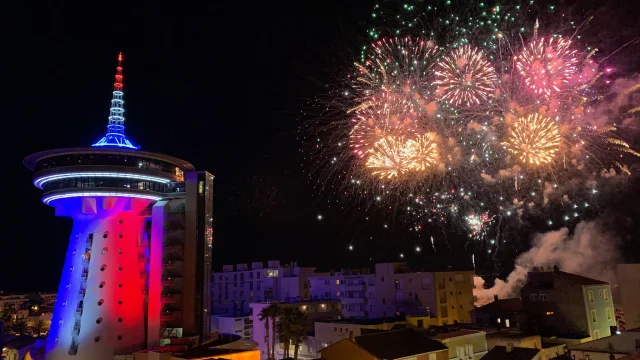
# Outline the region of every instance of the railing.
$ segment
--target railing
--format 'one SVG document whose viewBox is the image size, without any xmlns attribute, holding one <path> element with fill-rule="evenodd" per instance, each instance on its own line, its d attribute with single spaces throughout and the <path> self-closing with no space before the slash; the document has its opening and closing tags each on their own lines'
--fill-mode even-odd
<svg viewBox="0 0 640 360">
<path fill-rule="evenodd" d="M 86 289 L 80 289 L 78 292 L 78 296 L 82 298 L 84 298 L 84 297 L 86 294 Z"/>
</svg>

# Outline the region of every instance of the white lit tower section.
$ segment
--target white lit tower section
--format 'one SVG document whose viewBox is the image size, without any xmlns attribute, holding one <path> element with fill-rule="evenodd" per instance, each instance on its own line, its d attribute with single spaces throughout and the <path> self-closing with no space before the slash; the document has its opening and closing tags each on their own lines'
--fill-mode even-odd
<svg viewBox="0 0 640 360">
<path fill-rule="evenodd" d="M 30 155 L 25 160 L 25 165 L 34 172 L 33 183 L 43 191 L 42 202 L 55 208 L 56 215 L 73 218 L 73 226 L 66 255 L 46 349 L 48 360 L 79 359 L 112 360 L 114 355 L 127 354 L 157 344 L 161 331 L 161 298 L 163 275 L 164 230 L 161 222 L 153 235 L 151 220 L 154 204 L 167 203 L 181 196 L 186 199 L 185 173 L 194 173 L 194 167 L 187 162 L 170 156 L 138 150 L 125 136 L 123 97 L 122 57 L 120 53 L 106 135 L 91 147 L 49 150 Z"/>
</svg>

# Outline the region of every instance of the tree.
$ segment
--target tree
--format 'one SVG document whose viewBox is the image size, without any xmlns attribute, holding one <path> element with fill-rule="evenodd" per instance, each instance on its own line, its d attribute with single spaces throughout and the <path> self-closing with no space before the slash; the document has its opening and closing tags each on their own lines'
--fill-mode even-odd
<svg viewBox="0 0 640 360">
<path fill-rule="evenodd" d="M 267 307 L 269 316 L 271 319 L 272 338 L 271 345 L 271 352 L 270 359 L 276 359 L 275 353 L 276 337 L 276 328 L 277 330 L 276 324 L 277 318 L 280 313 L 280 305 L 277 303 L 273 303 Z"/>
<path fill-rule="evenodd" d="M 268 307 L 262 308 L 262 309 L 259 314 L 259 320 L 264 322 L 265 328 L 265 341 L 267 352 L 267 357 L 269 358 L 271 357 L 270 346 L 269 331 L 270 309 L 271 311 L 270 306 Z"/>
<path fill-rule="evenodd" d="M 280 316 L 278 326 L 279 342 L 283 344 L 283 358 L 290 358 L 289 350 L 289 346 L 291 338 L 290 336 L 291 322 L 292 316 L 294 309 L 290 307 L 285 307 L 281 309 L 279 316 Z"/>
<path fill-rule="evenodd" d="M 27 323 L 23 320 L 18 320 L 13 324 L 12 329 L 13 331 L 19 335 L 24 335 L 26 331 L 27 327 Z"/>
<path fill-rule="evenodd" d="M 306 333 L 305 326 L 308 320 L 307 314 L 295 307 L 290 317 L 289 326 L 289 338 L 293 341 L 294 345 L 294 360 L 298 360 L 298 353 L 301 342 L 306 337 Z"/>
<path fill-rule="evenodd" d="M 34 333 L 38 336 L 43 333 L 49 330 L 49 326 L 48 322 L 44 320 L 39 318 L 40 319 L 36 319 L 31 325 L 31 328 Z"/>
</svg>

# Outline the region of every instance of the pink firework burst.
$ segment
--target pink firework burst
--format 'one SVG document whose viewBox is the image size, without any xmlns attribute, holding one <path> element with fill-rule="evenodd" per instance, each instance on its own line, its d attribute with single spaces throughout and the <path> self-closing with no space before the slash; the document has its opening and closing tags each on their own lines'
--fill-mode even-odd
<svg viewBox="0 0 640 360">
<path fill-rule="evenodd" d="M 577 71 L 577 51 L 571 48 L 572 41 L 561 37 L 550 37 L 532 41 L 515 59 L 517 69 L 523 78 L 527 86 L 532 89 L 535 94 L 549 95 L 554 92 L 559 92 L 563 87 Z"/>
<path fill-rule="evenodd" d="M 435 84 L 439 86 L 437 91 L 440 95 L 440 99 L 451 103 L 456 106 L 461 105 L 467 106 L 478 105 L 481 101 L 486 100 L 494 90 L 496 77 L 494 68 L 486 59 L 482 51 L 474 47 L 466 45 L 453 51 L 440 62 L 438 64 L 435 72 L 436 78 Z"/>
</svg>

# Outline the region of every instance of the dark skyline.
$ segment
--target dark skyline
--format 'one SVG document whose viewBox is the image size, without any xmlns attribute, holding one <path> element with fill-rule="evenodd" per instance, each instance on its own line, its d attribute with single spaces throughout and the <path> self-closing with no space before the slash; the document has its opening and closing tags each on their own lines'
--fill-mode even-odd
<svg viewBox="0 0 640 360">
<path fill-rule="evenodd" d="M 6 230 L 1 241 L 0 291 L 54 291 L 58 283 L 72 221 L 54 216 L 54 210 L 40 202 L 41 192 L 31 184 L 31 173 L 22 164 L 23 157 L 45 149 L 88 146 L 100 138 L 106 128 L 117 54 L 123 52 L 126 134 L 142 149 L 180 157 L 215 175 L 214 270 L 227 264 L 278 259 L 286 262 L 298 260 L 302 265 L 329 268 L 367 266 L 376 262 L 405 260 L 418 266 L 468 266 L 470 256 L 461 245 L 441 245 L 447 256 L 433 251 L 428 240 L 408 237 L 407 223 L 391 221 L 388 230 L 373 229 L 349 206 L 318 194 L 305 172 L 298 133 L 302 112 L 310 102 L 341 74 L 337 70 L 349 63 L 365 34 L 373 1 L 327 1 L 257 4 L 225 2 L 207 6 L 172 3 L 150 5 L 76 2 L 35 6 L 22 3 L 14 4 L 16 15 L 7 22 L 13 35 L 5 35 L 4 143 L 7 168 L 3 181 Z M 416 244 L 426 251 L 413 253 Z"/>
</svg>

